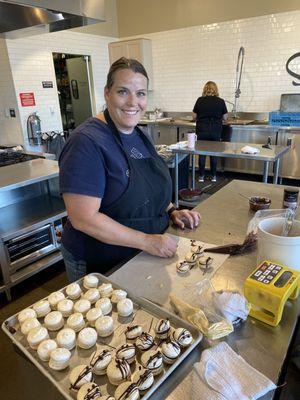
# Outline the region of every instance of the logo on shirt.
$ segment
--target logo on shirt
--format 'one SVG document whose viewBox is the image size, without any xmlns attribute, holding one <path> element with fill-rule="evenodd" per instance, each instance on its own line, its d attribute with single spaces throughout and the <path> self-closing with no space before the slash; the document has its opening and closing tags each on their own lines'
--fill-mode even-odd
<svg viewBox="0 0 300 400">
<path fill-rule="evenodd" d="M 143 158 L 143 154 L 137 149 L 134 147 L 133 146 L 130 153 L 130 157 L 134 158 L 135 159 L 141 159 Z"/>
<path fill-rule="evenodd" d="M 128 168 L 125 173 L 128 178 L 129 178 L 130 174 L 130 170 Z"/>
</svg>

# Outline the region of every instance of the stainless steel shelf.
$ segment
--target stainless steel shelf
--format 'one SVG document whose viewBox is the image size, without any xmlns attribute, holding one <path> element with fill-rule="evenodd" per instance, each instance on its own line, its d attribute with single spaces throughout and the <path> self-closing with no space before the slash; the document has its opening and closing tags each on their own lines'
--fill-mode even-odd
<svg viewBox="0 0 300 400">
<path fill-rule="evenodd" d="M 11 275 L 11 282 L 8 287 L 11 287 L 33 275 L 42 270 L 63 259 L 60 251 L 56 251 L 42 258 L 26 267 L 23 268 Z"/>
<path fill-rule="evenodd" d="M 8 239 L 16 234 L 16 233 L 21 234 L 30 228 L 33 229 L 39 225 L 42 220 L 44 224 L 56 217 L 61 217 L 66 216 L 65 206 L 63 201 L 61 198 L 49 195 L 43 195 L 31 199 L 7 206 L 0 209 L 0 219 L 1 223 L 0 232 L 0 238 L 4 239 Z"/>
</svg>

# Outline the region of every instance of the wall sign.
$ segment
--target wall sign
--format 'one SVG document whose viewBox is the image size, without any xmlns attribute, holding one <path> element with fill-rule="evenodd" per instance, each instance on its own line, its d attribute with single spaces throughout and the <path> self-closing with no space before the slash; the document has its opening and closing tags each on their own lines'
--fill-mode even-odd
<svg viewBox="0 0 300 400">
<path fill-rule="evenodd" d="M 53 88 L 53 81 L 42 81 L 42 87 L 45 88 Z"/>
<path fill-rule="evenodd" d="M 300 75 L 290 69 L 289 66 L 290 62 L 297 58 L 298 57 L 300 57 L 300 52 L 296 53 L 289 58 L 286 63 L 286 71 L 287 71 L 289 75 L 293 76 L 295 78 L 300 81 Z M 300 82 L 291 81 L 294 86 L 300 86 Z"/>
<path fill-rule="evenodd" d="M 33 92 L 29 92 L 27 93 L 19 93 L 20 98 L 21 102 L 21 104 L 23 107 L 34 106 L 36 105 L 35 100 L 34 94 Z"/>
</svg>

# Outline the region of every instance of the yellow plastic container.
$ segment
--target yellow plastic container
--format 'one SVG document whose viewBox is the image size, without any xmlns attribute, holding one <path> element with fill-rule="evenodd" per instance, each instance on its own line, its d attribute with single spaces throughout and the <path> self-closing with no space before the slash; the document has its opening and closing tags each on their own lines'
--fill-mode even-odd
<svg viewBox="0 0 300 400">
<path fill-rule="evenodd" d="M 251 307 L 249 315 L 272 326 L 277 326 L 282 318 L 283 309 L 287 299 L 295 299 L 298 297 L 300 285 L 300 272 L 270 261 L 263 261 L 248 277 L 245 282 L 244 289 L 245 296 L 249 302 Z"/>
</svg>

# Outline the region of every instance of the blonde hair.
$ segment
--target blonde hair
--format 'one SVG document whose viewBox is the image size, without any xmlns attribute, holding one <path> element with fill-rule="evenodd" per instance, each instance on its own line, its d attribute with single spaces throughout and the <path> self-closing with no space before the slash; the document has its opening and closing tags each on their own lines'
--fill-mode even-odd
<svg viewBox="0 0 300 400">
<path fill-rule="evenodd" d="M 204 85 L 202 95 L 205 96 L 217 96 L 218 98 L 219 94 L 218 88 L 216 84 L 216 83 L 212 81 L 209 81 Z"/>
</svg>

